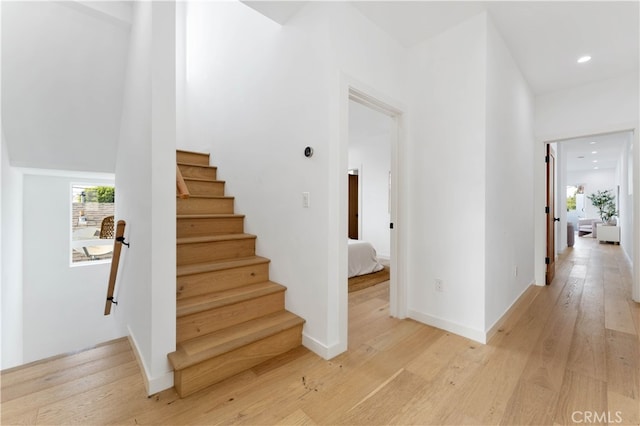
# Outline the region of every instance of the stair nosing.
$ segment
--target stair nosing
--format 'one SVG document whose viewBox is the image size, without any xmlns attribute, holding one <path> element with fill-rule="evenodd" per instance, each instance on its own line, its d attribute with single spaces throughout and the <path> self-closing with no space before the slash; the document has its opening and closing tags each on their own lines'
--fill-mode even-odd
<svg viewBox="0 0 640 426">
<path fill-rule="evenodd" d="M 245 214 L 223 213 L 218 214 L 186 214 L 176 215 L 176 220 L 185 219 L 195 219 L 218 218 L 245 218 Z"/>
<path fill-rule="evenodd" d="M 251 256 L 253 257 L 237 258 L 233 260 L 228 259 L 224 260 L 178 266 L 177 269 L 177 277 L 193 275 L 202 273 L 213 272 L 230 269 L 234 269 L 246 266 L 266 263 L 270 263 L 270 259 L 259 256 Z"/>
<path fill-rule="evenodd" d="M 176 149 L 176 152 L 181 152 L 185 153 L 201 155 L 206 156 L 210 156 L 211 154 L 209 153 L 205 153 L 196 151 L 192 151 L 183 149 Z"/>
<path fill-rule="evenodd" d="M 168 355 L 174 370 L 178 371 L 192 366 L 240 348 L 257 341 L 261 340 L 305 323 L 304 319 L 288 311 L 284 310 L 276 313 L 267 315 L 198 337 L 179 343 L 176 351 Z M 286 317 L 282 321 L 264 328 L 258 328 L 249 334 L 242 335 L 242 337 L 230 338 L 227 336 L 237 333 L 238 330 L 249 328 L 256 324 L 264 324 L 265 318 L 275 318 L 279 316 Z M 209 347 L 199 352 L 195 352 L 190 355 L 187 353 L 188 347 L 192 344 L 208 340 L 222 340 L 221 344 Z"/>
<path fill-rule="evenodd" d="M 184 201 L 189 201 L 187 200 L 197 198 L 204 199 L 234 199 L 234 197 L 230 196 L 218 196 L 200 195 L 190 195 L 190 198 Z"/>
<path fill-rule="evenodd" d="M 202 178 L 190 177 L 183 177 L 183 180 L 188 181 L 193 181 L 211 183 L 220 183 L 224 184 L 227 182 L 223 180 L 213 179 Z"/>
<path fill-rule="evenodd" d="M 176 239 L 176 245 L 187 244 L 192 244 L 212 242 L 223 241 L 238 240 L 242 240 L 257 239 L 256 235 L 245 233 L 240 233 L 236 234 L 228 234 L 214 235 L 195 237 L 182 237 Z"/>
<path fill-rule="evenodd" d="M 177 318 L 180 318 L 206 311 L 240 303 L 253 299 L 286 291 L 286 287 L 273 281 L 268 280 L 261 282 L 242 286 L 187 298 L 182 299 L 178 299 L 176 310 Z M 218 297 L 217 299 L 195 303 L 188 307 L 180 307 L 187 302 L 196 299 L 204 299 L 207 297 L 214 297 Z"/>
<path fill-rule="evenodd" d="M 177 162 L 178 165 L 180 165 L 196 167 L 208 168 L 215 169 L 217 170 L 217 166 L 206 165 L 194 163 L 182 162 Z"/>
</svg>

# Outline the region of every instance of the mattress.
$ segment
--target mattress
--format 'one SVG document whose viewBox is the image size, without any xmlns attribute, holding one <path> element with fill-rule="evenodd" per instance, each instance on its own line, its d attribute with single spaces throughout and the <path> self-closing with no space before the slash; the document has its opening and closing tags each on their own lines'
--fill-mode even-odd
<svg viewBox="0 0 640 426">
<path fill-rule="evenodd" d="M 350 278 L 356 276 L 377 272 L 385 268 L 378 260 L 375 248 L 368 242 L 360 240 L 355 240 L 349 239 L 348 250 L 348 277 Z"/>
</svg>

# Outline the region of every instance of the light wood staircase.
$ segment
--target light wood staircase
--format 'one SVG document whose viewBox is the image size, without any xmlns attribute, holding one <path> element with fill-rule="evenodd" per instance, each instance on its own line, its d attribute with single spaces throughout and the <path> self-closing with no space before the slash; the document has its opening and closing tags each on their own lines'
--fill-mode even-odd
<svg viewBox="0 0 640 426">
<path fill-rule="evenodd" d="M 224 195 L 224 181 L 217 181 L 217 168 L 209 166 L 209 155 L 185 151 L 177 151 L 178 168 L 190 193 L 188 198 L 177 198 L 177 349 L 168 355 L 174 370 L 174 385 L 180 397 L 184 397 L 283 353 L 300 345 L 304 320 L 284 309 L 284 297 L 285 287 L 269 280 L 269 259 L 255 255 L 256 236 L 244 233 L 244 215 L 234 214 L 234 199 Z"/>
</svg>

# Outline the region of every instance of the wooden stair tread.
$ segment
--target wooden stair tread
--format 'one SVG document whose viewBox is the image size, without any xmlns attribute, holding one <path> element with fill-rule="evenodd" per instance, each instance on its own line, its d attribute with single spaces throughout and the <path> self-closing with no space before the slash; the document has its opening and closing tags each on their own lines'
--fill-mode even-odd
<svg viewBox="0 0 640 426">
<path fill-rule="evenodd" d="M 176 200 L 177 261 L 176 351 L 167 355 L 174 370 L 174 385 L 181 398 L 300 345 L 302 327 L 305 320 L 284 309 L 284 286 L 269 280 L 269 259 L 255 255 L 256 236 L 244 232 L 245 215 L 235 213 L 235 197 L 225 195 L 225 181 L 218 180 L 217 167 L 210 165 L 210 155 L 178 150 L 177 155 L 178 170 L 189 188 L 190 198 Z"/>
<path fill-rule="evenodd" d="M 177 238 L 177 245 L 184 244 L 203 243 L 235 240 L 252 239 L 257 239 L 256 235 L 244 233 L 239 234 L 228 234 L 207 236 L 195 237 L 187 237 Z"/>
<path fill-rule="evenodd" d="M 202 195 L 190 195 L 190 198 L 184 201 L 188 201 L 190 199 L 234 199 L 234 197 L 230 196 L 220 196 Z"/>
<path fill-rule="evenodd" d="M 236 268 L 263 263 L 268 263 L 271 261 L 266 258 L 258 256 L 250 256 L 252 257 L 239 258 L 232 260 L 223 260 L 203 263 L 179 266 L 177 268 L 177 277 L 203 273 Z"/>
<path fill-rule="evenodd" d="M 226 181 L 222 180 L 206 178 L 188 177 L 187 177 L 182 178 L 186 181 L 208 182 L 217 183 L 226 183 Z"/>
<path fill-rule="evenodd" d="M 293 313 L 286 311 L 282 311 L 252 320 L 177 344 L 177 350 L 168 356 L 174 370 L 181 370 L 204 361 L 234 350 L 296 326 L 302 325 L 305 321 Z"/>
<path fill-rule="evenodd" d="M 245 216 L 244 214 L 222 213 L 220 214 L 188 214 L 176 215 L 177 219 L 202 219 L 213 218 L 211 219 L 220 218 L 220 219 L 227 218 L 244 218 Z"/>
<path fill-rule="evenodd" d="M 217 169 L 217 167 L 215 166 L 206 165 L 194 163 L 184 162 L 177 162 L 178 165 L 188 166 L 193 167 L 197 167 L 213 169 Z"/>
<path fill-rule="evenodd" d="M 187 316 L 192 314 L 257 298 L 262 296 L 285 291 L 286 287 L 271 281 L 267 281 L 259 283 L 247 285 L 239 287 L 177 300 L 177 317 Z"/>
<path fill-rule="evenodd" d="M 198 155 L 209 156 L 210 154 L 210 153 L 194 151 L 183 149 L 176 149 L 176 152 L 178 152 L 190 154 L 194 154 Z"/>
</svg>

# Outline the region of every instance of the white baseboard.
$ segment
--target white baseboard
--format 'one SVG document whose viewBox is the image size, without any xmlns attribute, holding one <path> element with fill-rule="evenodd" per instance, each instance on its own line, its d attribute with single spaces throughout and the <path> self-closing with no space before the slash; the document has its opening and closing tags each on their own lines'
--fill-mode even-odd
<svg viewBox="0 0 640 426">
<path fill-rule="evenodd" d="M 333 358 L 338 355 L 346 351 L 346 345 L 341 345 L 337 343 L 331 346 L 327 346 L 312 337 L 308 335 L 303 332 L 302 338 L 302 342 L 303 346 L 304 346 L 324 359 L 328 360 Z"/>
<path fill-rule="evenodd" d="M 148 370 L 143 358 L 141 357 L 138 344 L 129 326 L 128 328 L 128 338 L 141 371 L 148 396 L 170 388 L 174 385 L 173 378 L 173 371 L 167 372 L 157 377 L 150 377 Z"/>
<path fill-rule="evenodd" d="M 474 329 L 437 317 L 413 310 L 409 310 L 408 317 L 423 323 L 470 339 L 483 344 L 486 344 L 486 333 L 481 330 Z"/>
</svg>

